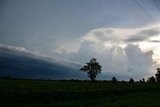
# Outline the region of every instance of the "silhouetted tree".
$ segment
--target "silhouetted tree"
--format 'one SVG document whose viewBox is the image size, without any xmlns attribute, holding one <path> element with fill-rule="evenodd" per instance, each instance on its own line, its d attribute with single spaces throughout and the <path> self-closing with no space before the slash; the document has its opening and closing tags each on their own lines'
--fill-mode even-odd
<svg viewBox="0 0 160 107">
<path fill-rule="evenodd" d="M 87 72 L 89 77 L 91 80 L 92 81 L 94 81 L 96 77 L 98 74 L 99 73 L 101 72 L 102 68 L 102 66 L 97 62 L 95 58 L 93 58 L 87 63 L 85 63 L 87 64 L 83 66 L 80 70 L 81 71 Z"/>
<path fill-rule="evenodd" d="M 143 82 L 144 84 L 145 80 L 144 78 L 143 78 L 139 80 L 139 82 Z"/>
<path fill-rule="evenodd" d="M 146 79 L 142 78 L 142 82 L 145 82 L 145 80 Z"/>
<path fill-rule="evenodd" d="M 134 83 L 134 81 L 131 77 L 129 81 L 130 83 Z"/>
<path fill-rule="evenodd" d="M 157 71 L 155 75 L 158 83 L 160 83 L 160 68 L 156 68 L 158 69 L 155 71 Z"/>
<path fill-rule="evenodd" d="M 153 77 L 148 78 L 147 82 L 151 83 L 155 83 L 156 81 L 155 77 L 151 76 Z"/>
<path fill-rule="evenodd" d="M 117 81 L 116 77 L 113 77 L 112 80 L 113 83 L 116 83 Z"/>
</svg>

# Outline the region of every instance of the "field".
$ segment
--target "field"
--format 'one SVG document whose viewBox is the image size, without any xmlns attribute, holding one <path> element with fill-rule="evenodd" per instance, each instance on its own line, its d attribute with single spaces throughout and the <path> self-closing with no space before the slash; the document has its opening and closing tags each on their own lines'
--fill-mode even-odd
<svg viewBox="0 0 160 107">
<path fill-rule="evenodd" d="M 0 79 L 0 107 L 136 107 L 159 107 L 160 105 L 160 84 L 156 83 L 120 83 L 102 82 L 104 81 L 99 82 L 79 81 L 57 81 L 35 80 L 24 80 L 4 79 Z"/>
</svg>

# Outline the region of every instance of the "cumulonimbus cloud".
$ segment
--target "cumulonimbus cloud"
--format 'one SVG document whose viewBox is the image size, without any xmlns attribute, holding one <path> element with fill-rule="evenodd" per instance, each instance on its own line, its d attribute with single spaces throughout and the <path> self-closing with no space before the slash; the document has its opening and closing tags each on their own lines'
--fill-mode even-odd
<svg viewBox="0 0 160 107">
<path fill-rule="evenodd" d="M 58 45 L 54 50 L 54 54 L 55 54 L 57 58 L 69 60 L 75 62 L 85 63 L 91 59 L 91 58 L 95 57 L 103 67 L 102 75 L 113 74 L 114 76 L 125 77 L 124 79 L 132 77 L 136 79 L 139 79 L 143 77 L 147 77 L 155 74 L 155 70 L 158 64 L 158 60 L 159 51 L 157 51 L 159 44 L 158 46 L 160 36 L 159 33 L 160 33 L 160 29 L 155 27 L 151 25 L 147 25 L 149 26 L 138 28 L 132 28 L 134 29 L 128 28 L 96 28 L 89 31 L 85 34 L 76 40 L 76 42 L 68 41 L 66 41 Z"/>
<path fill-rule="evenodd" d="M 160 31 L 159 28 L 157 28 L 153 26 L 150 26 L 146 27 L 133 29 L 125 28 L 97 28 L 90 31 L 85 35 L 81 38 L 83 40 L 95 42 L 105 42 L 109 41 L 110 42 L 116 42 L 131 43 L 147 41 L 148 40 L 152 37 L 160 36 L 159 35 Z"/>
<path fill-rule="evenodd" d="M 107 75 L 108 73 L 113 75 L 116 76 L 124 76 L 124 75 L 129 78 L 130 77 L 132 77 L 136 79 L 139 79 L 143 77 L 147 77 L 147 76 L 152 74 L 152 66 L 155 64 L 152 58 L 153 54 L 154 54 L 153 51 L 150 51 L 144 52 L 140 49 L 138 45 L 129 44 L 124 48 L 121 47 L 117 44 L 113 44 L 109 47 L 105 47 L 104 45 L 95 43 L 88 42 L 83 44 L 85 44 L 86 45 L 82 45 L 79 51 L 74 56 L 72 55 L 70 60 L 79 61 L 82 63 L 83 63 L 87 62 L 90 58 L 95 57 L 97 58 L 100 63 L 103 67 L 102 75 Z M 126 79 L 125 77 L 124 79 Z"/>
<path fill-rule="evenodd" d="M 146 27 L 133 29 L 125 28 L 97 28 L 90 31 L 80 38 L 79 48 L 73 53 L 74 52 L 66 54 L 70 57 L 66 57 L 70 60 L 83 63 L 87 62 L 90 58 L 95 57 L 99 60 L 103 67 L 103 74 L 108 73 L 115 75 L 119 75 L 128 77 L 133 77 L 137 79 L 142 77 L 146 77 L 150 75 L 154 74 L 153 67 L 155 64 L 155 62 L 153 58 L 154 54 L 153 50 L 146 50 L 142 49 L 139 43 L 152 41 L 156 41 L 151 39 L 153 37 L 158 37 L 159 35 L 160 30 L 157 28 L 153 26 L 148 26 Z"/>
</svg>

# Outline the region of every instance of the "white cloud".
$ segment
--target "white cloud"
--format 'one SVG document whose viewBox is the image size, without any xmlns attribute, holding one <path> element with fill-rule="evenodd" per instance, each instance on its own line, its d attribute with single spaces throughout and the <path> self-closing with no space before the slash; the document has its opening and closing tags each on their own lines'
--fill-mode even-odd
<svg viewBox="0 0 160 107">
<path fill-rule="evenodd" d="M 40 54 L 36 51 L 37 50 L 33 51 L 28 50 L 24 47 L 21 47 L 8 45 L 2 44 L 0 42 L 0 50 L 3 51 L 9 51 L 18 52 L 23 54 L 28 53 L 38 55 Z"/>
<path fill-rule="evenodd" d="M 118 45 L 116 44 L 112 44 L 110 47 L 106 48 L 105 45 L 94 43 L 88 42 L 83 44 L 85 44 L 86 45 L 82 45 L 80 49 L 76 55 L 74 57 L 73 54 L 70 60 L 79 61 L 83 62 L 83 63 L 87 62 L 90 58 L 95 57 L 96 57 L 102 66 L 103 68 L 102 75 L 107 75 L 108 73 L 116 76 L 120 76 L 118 75 L 124 76 L 124 75 L 129 78 L 132 77 L 136 79 L 139 79 L 143 77 L 147 77 L 149 75 L 153 74 L 153 71 L 152 66 L 155 64 L 152 58 L 153 52 L 154 51 L 150 51 L 144 52 L 140 49 L 138 45 L 127 45 L 126 48 L 122 48 Z M 101 50 L 102 48 L 102 52 Z"/>
<path fill-rule="evenodd" d="M 78 62 L 85 63 L 93 57 L 96 57 L 103 67 L 103 74 L 108 73 L 115 75 L 119 75 L 127 77 L 133 77 L 137 79 L 139 79 L 142 77 L 146 77 L 154 74 L 155 72 L 154 70 L 157 63 L 157 57 L 154 56 L 160 51 L 157 51 L 157 47 L 159 42 L 150 42 L 159 38 L 159 34 L 160 30 L 156 28 L 153 26 L 148 26 L 146 27 L 138 28 L 134 29 L 122 28 L 97 28 L 90 31 L 86 34 L 80 38 L 79 42 L 70 43 L 69 45 L 67 44 L 63 44 L 62 47 L 58 47 L 57 49 L 62 49 L 65 51 L 58 53 L 64 56 L 66 55 L 66 54 L 63 54 L 63 52 L 67 53 L 67 58 L 67 59 Z M 72 51 L 68 51 L 71 46 Z"/>
<path fill-rule="evenodd" d="M 103 71 L 102 75 L 105 74 L 112 74 L 116 76 L 126 77 L 130 78 L 131 77 L 138 79 L 142 77 L 147 77 L 155 74 L 155 70 L 158 65 L 160 57 L 159 46 L 159 38 L 160 38 L 159 34 L 160 30 L 152 25 L 147 25 L 149 26 L 138 28 L 133 29 L 129 28 L 96 28 L 91 30 L 80 38 L 76 40 L 66 41 L 61 42 L 53 52 L 58 53 L 58 57 L 77 62 L 84 63 L 85 63 L 94 57 L 98 60 L 103 67 Z"/>
<path fill-rule="evenodd" d="M 23 47 L 12 46 L 8 45 L 0 44 L 0 48 L 7 48 L 12 50 L 13 49 L 18 51 L 22 51 L 29 52 Z"/>
<path fill-rule="evenodd" d="M 97 28 L 90 31 L 82 37 L 80 38 L 84 41 L 88 41 L 96 43 L 100 43 L 105 44 L 106 47 L 108 47 L 113 43 L 117 44 L 123 48 L 129 44 L 139 44 L 139 47 L 144 51 L 146 51 L 153 50 L 155 54 L 153 57 L 157 57 L 157 55 L 160 56 L 160 55 L 157 50 L 159 46 L 160 42 L 159 43 L 160 33 L 160 29 L 151 25 L 147 25 L 149 26 L 138 28 L 133 29 L 129 28 Z"/>
<path fill-rule="evenodd" d="M 139 72 L 145 72 L 149 71 L 152 66 L 154 63 L 153 58 L 152 60 L 153 51 L 144 52 L 140 49 L 138 45 L 127 45 L 127 47 L 125 49 L 126 56 L 128 60 L 127 63 L 127 64 L 129 67 L 128 66 L 128 71 L 130 72 L 134 71 L 133 72 L 141 73 Z"/>
<path fill-rule="evenodd" d="M 81 38 L 81 39 L 85 41 L 98 42 L 112 42 L 117 43 L 115 42 L 121 43 L 125 43 L 140 42 L 150 40 L 151 36 L 152 38 L 158 36 L 160 32 L 159 28 L 157 28 L 153 26 L 148 26 L 146 27 L 138 28 L 134 29 L 128 28 L 97 28 L 90 31 L 85 35 Z"/>
</svg>

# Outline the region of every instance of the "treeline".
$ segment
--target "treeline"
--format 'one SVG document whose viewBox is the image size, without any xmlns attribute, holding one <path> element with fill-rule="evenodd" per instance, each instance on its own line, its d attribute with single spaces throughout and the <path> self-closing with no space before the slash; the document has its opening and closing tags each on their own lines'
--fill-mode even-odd
<svg viewBox="0 0 160 107">
<path fill-rule="evenodd" d="M 160 83 L 160 68 L 157 68 L 156 71 L 157 71 L 154 78 L 154 76 L 149 77 L 145 82 L 145 79 L 143 78 L 138 81 L 136 81 L 137 82 L 146 83 L 144 82 L 151 83 L 157 83 L 155 82 Z M 119 82 L 116 77 L 113 77 L 112 80 L 113 83 Z M 128 82 L 133 83 L 135 82 L 134 79 L 132 78 L 130 78 Z M 124 82 L 126 81 L 121 81 Z"/>
<path fill-rule="evenodd" d="M 116 79 L 118 78 L 114 77 L 110 80 L 97 80 L 93 81 L 97 83 L 100 82 L 104 83 L 102 82 L 107 83 L 157 83 L 157 79 L 156 78 L 152 76 L 153 77 L 150 77 L 146 80 L 143 78 L 138 81 L 136 81 L 132 78 L 131 77 L 128 81 L 126 80 L 120 80 L 122 81 L 118 80 Z M 6 80 L 4 79 L 11 80 L 24 80 L 39 81 L 48 81 L 63 82 L 92 82 L 90 80 L 86 80 L 72 79 L 67 79 L 69 80 L 63 79 L 58 80 L 48 79 L 26 79 L 16 78 L 12 78 L 11 75 L 8 79 L 8 75 L 7 77 L 0 77 L 1 80 Z"/>
<path fill-rule="evenodd" d="M 119 80 L 115 77 L 111 77 L 113 78 L 110 80 L 94 80 L 94 82 L 107 82 L 118 83 L 119 82 L 126 83 L 124 82 L 129 83 L 127 82 L 132 83 L 136 82 L 145 83 L 160 83 L 160 68 L 157 68 L 156 71 L 157 71 L 154 78 L 154 76 L 149 77 L 146 81 L 144 78 L 143 78 L 138 81 L 136 81 L 132 78 L 131 78 L 127 81 L 121 80 L 123 81 L 117 81 Z M 88 82 L 91 80 L 86 80 L 72 79 L 65 80 L 61 79 L 60 80 L 46 79 L 41 78 L 43 79 L 34 79 L 28 78 L 30 79 L 19 79 L 22 80 L 40 80 L 51 81 L 55 81 L 70 82 Z M 9 75 L 8 75 L 4 77 L 0 77 L 0 79 L 17 79 L 19 78 L 14 78 Z"/>
</svg>

